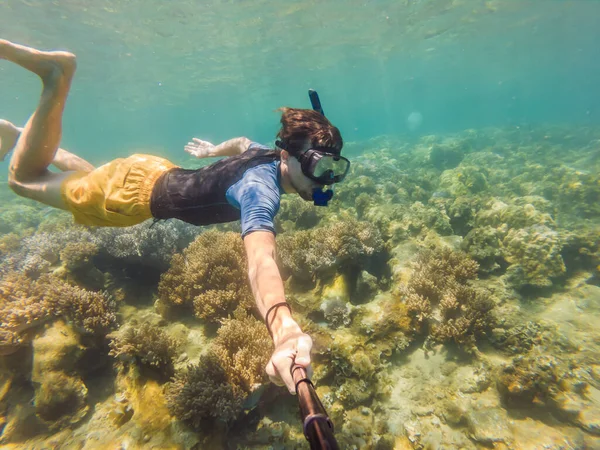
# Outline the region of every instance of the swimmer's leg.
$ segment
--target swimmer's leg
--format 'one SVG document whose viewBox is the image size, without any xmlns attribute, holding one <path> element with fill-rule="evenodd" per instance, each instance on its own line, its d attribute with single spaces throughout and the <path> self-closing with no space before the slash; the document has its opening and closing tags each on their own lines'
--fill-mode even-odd
<svg viewBox="0 0 600 450">
<path fill-rule="evenodd" d="M 93 170 L 94 166 L 86 160 L 63 149 L 59 148 L 52 163 L 56 167 L 62 171 L 80 171 L 89 172 Z M 0 119 L 0 161 L 2 161 L 5 157 L 14 147 L 23 129 L 16 126 L 8 121 Z"/>
<path fill-rule="evenodd" d="M 53 173 L 48 170 L 57 153 L 62 131 L 62 117 L 65 104 L 76 67 L 75 55 L 65 52 L 44 52 L 9 42 L 5 40 L 0 40 L 0 58 L 13 62 L 38 75 L 43 83 L 43 90 L 36 110 L 27 123 L 17 141 L 10 163 L 8 182 L 11 188 L 18 194 L 61 209 L 67 209 L 61 195 L 61 182 L 72 172 Z"/>
</svg>

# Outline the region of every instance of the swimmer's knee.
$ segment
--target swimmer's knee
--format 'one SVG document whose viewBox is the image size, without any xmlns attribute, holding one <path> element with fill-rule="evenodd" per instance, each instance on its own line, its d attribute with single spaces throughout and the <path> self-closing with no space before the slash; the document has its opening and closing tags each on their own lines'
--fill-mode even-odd
<svg viewBox="0 0 600 450">
<path fill-rule="evenodd" d="M 7 183 L 10 189 L 18 195 L 24 197 L 28 197 L 28 191 L 29 191 L 23 182 L 16 174 L 13 170 L 9 170 L 8 179 Z"/>
<path fill-rule="evenodd" d="M 8 181 L 8 185 L 10 189 L 18 195 L 23 196 L 24 196 L 22 183 L 20 183 L 14 173 L 10 172 L 9 171 Z"/>
</svg>

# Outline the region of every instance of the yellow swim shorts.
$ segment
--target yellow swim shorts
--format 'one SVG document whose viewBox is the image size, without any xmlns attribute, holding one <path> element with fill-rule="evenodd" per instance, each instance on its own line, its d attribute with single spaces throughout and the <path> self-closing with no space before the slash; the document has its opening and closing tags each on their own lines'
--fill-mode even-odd
<svg viewBox="0 0 600 450">
<path fill-rule="evenodd" d="M 152 217 L 150 209 L 150 199 L 153 187 L 158 178 L 166 171 L 176 166 L 164 158 L 149 155 L 135 154 L 129 157 L 116 159 L 90 172 L 75 172 L 64 180 L 61 187 L 62 197 L 69 210 L 73 215 L 76 223 L 84 225 L 122 227 L 138 224 Z"/>
</svg>

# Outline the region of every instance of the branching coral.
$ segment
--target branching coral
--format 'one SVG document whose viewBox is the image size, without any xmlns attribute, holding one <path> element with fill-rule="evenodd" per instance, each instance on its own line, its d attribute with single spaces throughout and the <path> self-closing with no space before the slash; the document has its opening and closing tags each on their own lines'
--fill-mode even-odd
<svg viewBox="0 0 600 450">
<path fill-rule="evenodd" d="M 22 332 L 54 317 L 64 317 L 68 319 L 83 332 L 94 334 L 105 334 L 116 325 L 116 305 L 103 294 L 82 289 L 71 285 L 55 277 L 44 275 L 37 280 L 31 279 L 22 274 L 11 272 L 3 276 L 0 281 L 0 328 L 3 332 L 1 337 L 8 339 L 2 343 L 8 352 L 11 347 L 11 343 L 20 342 Z"/>
<path fill-rule="evenodd" d="M 211 347 L 197 365 L 189 366 L 187 371 L 177 374 L 167 390 L 167 400 L 171 411 L 176 417 L 189 423 L 196 429 L 217 421 L 228 423 L 236 419 L 241 412 L 244 402 L 257 386 L 267 381 L 264 369 L 272 352 L 272 343 L 264 325 L 256 319 L 247 315 L 243 308 L 238 308 L 232 318 L 224 320 Z"/>
<path fill-rule="evenodd" d="M 242 242 L 238 234 L 209 231 L 202 234 L 181 254 L 176 254 L 172 259 L 170 269 L 162 275 L 158 290 L 160 300 L 164 305 L 179 306 L 194 310 L 197 317 L 213 322 L 217 322 L 233 312 L 239 304 L 249 310 L 253 303 L 247 276 L 247 266 Z"/>
<path fill-rule="evenodd" d="M 125 361 L 132 360 L 141 365 L 158 371 L 160 374 L 168 377 L 173 374 L 173 361 L 175 357 L 178 345 L 177 341 L 171 338 L 160 328 L 145 322 L 140 325 L 134 324 L 127 325 L 117 332 L 111 335 L 110 349 L 110 355 Z"/>
<path fill-rule="evenodd" d="M 428 333 L 430 338 L 439 342 L 451 340 L 461 344 L 472 344 L 474 337 L 485 332 L 493 326 L 494 320 L 492 313 L 495 304 L 488 294 L 469 285 L 469 281 L 476 279 L 478 266 L 476 262 L 467 257 L 464 253 L 451 250 L 447 248 L 427 249 L 421 252 L 415 263 L 412 277 L 406 285 L 401 286 L 400 292 L 413 318 L 413 328 Z"/>
<path fill-rule="evenodd" d="M 170 221 L 153 224 L 145 223 L 125 228 L 102 228 L 95 231 L 94 239 L 104 255 L 115 258 L 123 263 L 154 267 L 160 270 L 166 270 L 173 254 L 183 249 L 194 239 L 198 232 L 197 228 L 185 223 L 177 221 Z"/>
<path fill-rule="evenodd" d="M 234 313 L 233 317 L 224 320 L 213 343 L 213 351 L 219 360 L 221 365 L 227 374 L 229 382 L 242 388 L 246 393 L 250 393 L 257 385 L 267 381 L 264 369 L 271 356 L 273 344 L 264 324 L 246 313 L 242 308 L 238 308 Z"/>
<path fill-rule="evenodd" d="M 174 416 L 198 429 L 209 426 L 215 422 L 229 423 L 236 419 L 242 409 L 242 405 L 246 395 L 242 388 L 234 385 L 229 382 L 226 371 L 221 365 L 217 356 L 213 352 L 202 356 L 198 364 L 189 366 L 186 371 L 178 373 L 168 387 L 166 393 L 167 404 L 170 411 Z"/>
<path fill-rule="evenodd" d="M 280 265 L 284 274 L 293 276 L 296 281 L 308 283 L 318 279 L 324 280 L 331 277 L 337 272 L 359 273 L 361 269 L 369 269 L 384 249 L 383 241 L 377 229 L 368 223 L 349 219 L 308 231 L 301 231 L 288 235 L 281 236 L 278 242 L 278 254 Z"/>
</svg>

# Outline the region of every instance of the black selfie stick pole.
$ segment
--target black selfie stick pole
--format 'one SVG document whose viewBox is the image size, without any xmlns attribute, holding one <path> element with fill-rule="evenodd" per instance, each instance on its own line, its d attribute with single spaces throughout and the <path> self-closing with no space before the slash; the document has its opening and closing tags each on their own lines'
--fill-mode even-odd
<svg viewBox="0 0 600 450">
<path fill-rule="evenodd" d="M 301 366 L 295 366 L 292 370 L 292 374 L 297 392 L 305 437 L 309 441 L 311 450 L 339 450 L 338 445 L 333 434 L 333 424 L 327 415 L 323 406 L 315 391 L 314 386 L 307 376 L 305 368 Z"/>
</svg>

